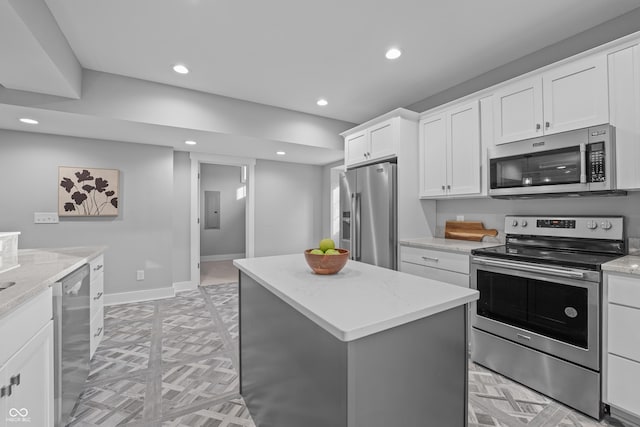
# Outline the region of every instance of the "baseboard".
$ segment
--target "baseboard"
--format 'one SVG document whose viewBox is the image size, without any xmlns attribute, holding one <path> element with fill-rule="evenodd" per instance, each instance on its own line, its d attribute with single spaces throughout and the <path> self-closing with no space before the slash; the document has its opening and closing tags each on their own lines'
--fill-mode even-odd
<svg viewBox="0 0 640 427">
<path fill-rule="evenodd" d="M 611 417 L 616 419 L 625 423 L 625 426 L 632 427 L 636 427 L 640 426 L 640 418 L 637 417 L 625 411 L 618 409 L 614 407 L 610 407 L 610 413 Z"/>
<path fill-rule="evenodd" d="M 236 259 L 245 258 L 245 253 L 236 253 L 234 254 L 225 254 L 219 255 L 201 256 L 201 259 L 200 257 L 201 262 L 214 261 L 231 260 Z"/>
<path fill-rule="evenodd" d="M 185 281 L 183 282 L 179 282 L 173 283 L 173 288 L 175 292 L 185 291 L 190 290 L 194 290 L 198 287 L 197 283 L 190 281 Z"/>
<path fill-rule="evenodd" d="M 169 287 L 167 288 L 160 288 L 128 292 L 108 294 L 104 294 L 104 305 L 107 306 L 122 304 L 127 303 L 140 302 L 159 299 L 170 298 L 175 296 L 175 292 L 173 287 Z"/>
</svg>

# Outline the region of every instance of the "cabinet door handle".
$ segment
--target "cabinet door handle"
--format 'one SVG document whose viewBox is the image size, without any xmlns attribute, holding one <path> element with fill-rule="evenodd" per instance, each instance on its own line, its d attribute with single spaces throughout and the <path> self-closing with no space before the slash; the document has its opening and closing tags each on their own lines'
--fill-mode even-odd
<svg viewBox="0 0 640 427">
<path fill-rule="evenodd" d="M 103 327 L 100 327 L 94 335 L 94 338 L 96 338 L 101 335 L 102 331 L 103 331 Z"/>
<path fill-rule="evenodd" d="M 101 264 L 97 266 L 92 270 L 97 271 L 98 271 L 103 268 L 103 264 Z"/>
<path fill-rule="evenodd" d="M 4 387 L 0 387 L 0 398 L 2 398 L 11 394 L 10 389 L 10 385 L 8 390 L 6 386 L 2 386 Z"/>
<path fill-rule="evenodd" d="M 11 377 L 10 380 L 10 384 L 11 386 L 15 385 L 16 386 L 20 385 L 20 378 L 21 376 L 18 372 L 18 374 Z"/>
<path fill-rule="evenodd" d="M 545 123 L 545 127 L 548 129 L 550 126 L 550 122 L 548 121 L 546 122 Z"/>
<path fill-rule="evenodd" d="M 99 300 L 103 295 L 103 292 L 99 292 L 93 299 L 95 300 Z"/>
<path fill-rule="evenodd" d="M 445 190 L 445 185 L 442 185 L 442 190 Z"/>
<path fill-rule="evenodd" d="M 451 185 L 447 185 L 447 189 L 450 190 L 451 189 Z"/>
<path fill-rule="evenodd" d="M 541 126 L 538 122 L 536 125 L 536 131 L 540 130 L 541 128 Z"/>
</svg>

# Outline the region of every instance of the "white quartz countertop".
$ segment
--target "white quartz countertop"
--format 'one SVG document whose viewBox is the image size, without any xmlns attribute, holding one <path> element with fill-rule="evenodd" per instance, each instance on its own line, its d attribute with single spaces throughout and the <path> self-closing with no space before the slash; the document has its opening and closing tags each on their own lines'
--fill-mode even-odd
<svg viewBox="0 0 640 427">
<path fill-rule="evenodd" d="M 481 242 L 433 237 L 425 237 L 427 238 L 406 239 L 400 240 L 398 244 L 405 246 L 429 249 L 433 249 L 459 253 L 470 254 L 472 250 L 482 248 L 498 246 L 504 244 L 497 241 L 493 241 Z"/>
<path fill-rule="evenodd" d="M 603 264 L 601 267 L 603 271 L 612 272 L 617 272 L 631 274 L 640 276 L 640 256 L 636 255 L 628 255 Z"/>
<path fill-rule="evenodd" d="M 18 257 L 19 267 L 4 273 L 0 274 L 0 282 L 15 282 L 16 284 L 0 292 L 0 318 L 29 299 L 38 294 L 52 284 L 104 252 L 105 247 L 72 247 L 74 248 L 30 249 L 18 250 Z"/>
<path fill-rule="evenodd" d="M 298 311 L 342 341 L 351 341 L 423 318 L 477 300 L 478 291 L 350 260 L 340 272 L 334 275 L 316 275 L 307 265 L 303 254 L 277 256 L 243 259 L 233 261 L 236 267 Z"/>
</svg>

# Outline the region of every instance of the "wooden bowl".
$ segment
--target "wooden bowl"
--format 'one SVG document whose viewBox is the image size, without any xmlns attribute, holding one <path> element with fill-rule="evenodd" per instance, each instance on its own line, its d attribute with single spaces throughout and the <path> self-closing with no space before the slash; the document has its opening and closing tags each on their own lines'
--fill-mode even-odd
<svg viewBox="0 0 640 427">
<path fill-rule="evenodd" d="M 306 261 L 310 268 L 317 274 L 325 275 L 334 274 L 340 271 L 345 265 L 349 257 L 349 251 L 345 249 L 339 249 L 335 249 L 340 252 L 340 254 L 330 255 L 311 254 L 310 251 L 314 249 L 308 249 L 304 252 Z"/>
</svg>

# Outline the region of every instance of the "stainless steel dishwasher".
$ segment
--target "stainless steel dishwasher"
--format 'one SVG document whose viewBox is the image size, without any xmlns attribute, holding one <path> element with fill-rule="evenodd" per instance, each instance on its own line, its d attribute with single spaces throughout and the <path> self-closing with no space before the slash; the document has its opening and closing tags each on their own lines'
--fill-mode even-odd
<svg viewBox="0 0 640 427">
<path fill-rule="evenodd" d="M 90 272 L 89 265 L 85 264 L 53 285 L 54 352 L 54 405 L 55 427 L 62 427 L 66 425 L 80 395 L 83 391 L 89 370 L 90 340 Z"/>
</svg>

